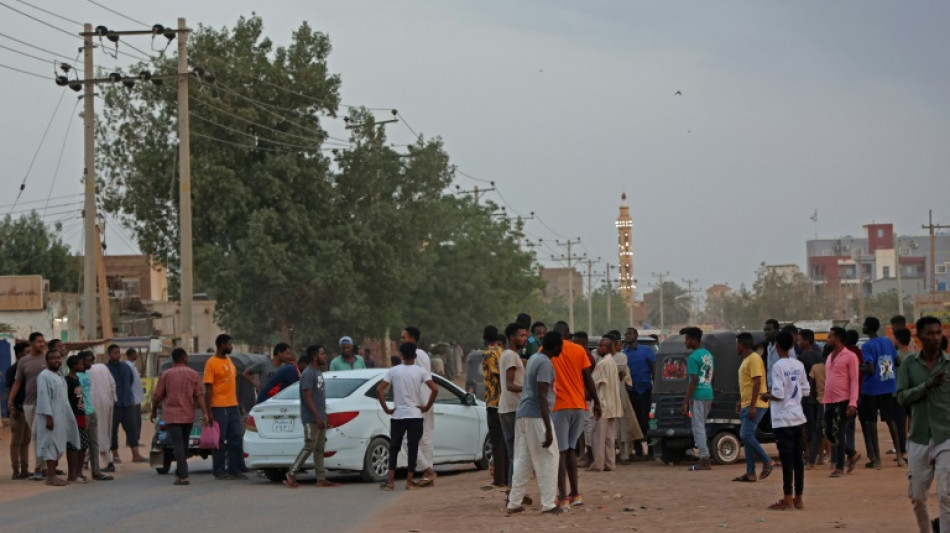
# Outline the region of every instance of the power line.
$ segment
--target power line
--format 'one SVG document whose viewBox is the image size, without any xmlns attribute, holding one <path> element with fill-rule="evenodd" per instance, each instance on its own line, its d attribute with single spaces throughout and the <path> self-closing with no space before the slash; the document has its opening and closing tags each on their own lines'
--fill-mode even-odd
<svg viewBox="0 0 950 533">
<path fill-rule="evenodd" d="M 288 143 L 271 139 L 252 133 L 244 131 L 224 125 L 209 119 L 200 116 L 193 113 L 188 113 L 191 117 L 224 129 L 233 133 L 248 136 L 258 141 L 268 142 L 276 145 L 307 150 L 312 150 L 325 151 L 330 149 L 319 148 L 321 147 L 318 145 L 303 145 Z"/>
<path fill-rule="evenodd" d="M 9 66 L 4 64 L 0 64 L 0 68 L 4 68 L 24 74 L 43 79 L 49 81 L 50 77 L 46 75 L 37 74 L 33 72 L 28 71 L 14 67 Z"/>
<path fill-rule="evenodd" d="M 460 170 L 457 167 L 455 170 L 456 173 L 461 175 L 478 182 L 487 183 L 494 183 L 490 180 L 489 180 L 478 178 Z"/>
<path fill-rule="evenodd" d="M 222 139 L 215 137 L 194 132 L 191 132 L 191 136 L 194 137 L 203 138 L 211 141 L 234 146 L 254 151 L 261 151 L 283 153 L 288 153 L 288 150 L 282 150 L 257 146 L 253 146 L 235 142 Z"/>
<path fill-rule="evenodd" d="M 94 0 L 86 0 L 90 3 L 121 17 L 134 23 L 138 24 L 147 28 L 151 28 L 151 25 L 135 19 L 116 10 L 98 2 Z"/>
<path fill-rule="evenodd" d="M 398 118 L 417 139 L 420 135 L 410 126 L 401 113 L 400 113 L 396 115 Z"/>
<path fill-rule="evenodd" d="M 23 0 L 15 0 L 20 3 L 47 14 L 68 22 L 81 26 L 84 24 L 77 21 L 35 5 L 31 3 L 27 2 Z"/>
<path fill-rule="evenodd" d="M 44 217 L 49 206 L 50 197 L 52 193 L 59 171 L 67 142 L 69 138 L 69 133 L 74 120 L 68 120 L 66 129 L 64 134 L 63 141 L 51 182 L 47 197 L 47 201 L 44 207 Z M 77 100 L 74 105 L 74 107 L 69 116 L 72 118 L 81 100 Z"/>
<path fill-rule="evenodd" d="M 79 69 L 74 65 L 78 58 L 77 59 L 69 58 L 69 57 L 24 41 L 3 33 L 0 33 L 0 37 L 6 38 L 21 44 L 40 51 L 59 57 L 69 61 L 73 61 L 74 64 L 73 67 Z"/>
<path fill-rule="evenodd" d="M 0 5 L 33 20 L 50 28 L 70 36 L 75 37 L 81 39 L 79 35 L 70 32 L 52 24 L 22 11 L 0 1 Z"/>
<path fill-rule="evenodd" d="M 12 212 L 20 198 L 25 188 L 26 182 L 35 163 L 39 153 L 48 134 L 67 91 L 62 91 L 61 95 L 50 118 L 39 143 L 26 172 L 22 180 L 16 197 L 11 207 L 10 211 Z M 13 70 L 19 70 L 4 65 L 0 65 Z"/>
<path fill-rule="evenodd" d="M 280 134 L 304 140 L 311 141 L 315 140 L 311 137 L 307 137 L 279 130 L 249 119 L 240 116 L 213 105 L 190 94 L 190 98 L 202 105 L 215 111 L 229 116 L 240 121 Z M 319 137 L 326 137 L 323 131 Z M 348 142 L 345 146 L 349 146 Z"/>
<path fill-rule="evenodd" d="M 37 56 L 28 53 L 0 44 L 0 49 L 4 49 L 21 55 L 30 58 L 38 60 L 44 63 L 50 63 L 50 59 Z"/>
<path fill-rule="evenodd" d="M 38 200 L 20 202 L 19 205 L 26 205 L 46 202 L 50 200 L 56 200 L 68 198 L 73 198 L 77 196 L 80 196 L 84 193 L 75 193 L 73 194 L 65 195 L 61 196 Z M 12 206 L 16 204 L 1 204 L 0 208 Z"/>
</svg>

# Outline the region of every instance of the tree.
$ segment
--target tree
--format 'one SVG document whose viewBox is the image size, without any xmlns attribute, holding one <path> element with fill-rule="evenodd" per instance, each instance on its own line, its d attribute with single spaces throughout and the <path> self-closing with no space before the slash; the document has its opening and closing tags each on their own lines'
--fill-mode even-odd
<svg viewBox="0 0 950 533">
<path fill-rule="evenodd" d="M 864 306 L 865 317 L 859 317 L 859 321 L 863 322 L 863 319 L 867 316 L 874 316 L 880 319 L 882 323 L 886 323 L 891 317 L 899 313 L 899 300 L 896 288 L 865 299 Z M 904 309 L 913 309 L 913 300 L 909 296 L 905 296 Z"/>
<path fill-rule="evenodd" d="M 648 305 L 648 319 L 653 327 L 658 327 L 662 324 L 667 327 L 673 324 L 682 324 L 688 322 L 690 315 L 690 307 L 692 303 L 692 298 L 683 287 L 671 281 L 664 281 L 662 285 L 662 292 L 659 287 L 645 295 L 645 301 Z M 661 309 L 660 302 L 661 292 L 663 302 L 661 318 Z"/>
<path fill-rule="evenodd" d="M 50 290 L 56 292 L 77 292 L 79 285 L 79 261 L 70 252 L 68 247 L 57 233 L 63 229 L 58 224 L 53 228 L 48 227 L 36 212 L 32 211 L 28 214 L 16 219 L 6 216 L 0 223 L 0 275 L 41 275 L 50 282 Z"/>
</svg>

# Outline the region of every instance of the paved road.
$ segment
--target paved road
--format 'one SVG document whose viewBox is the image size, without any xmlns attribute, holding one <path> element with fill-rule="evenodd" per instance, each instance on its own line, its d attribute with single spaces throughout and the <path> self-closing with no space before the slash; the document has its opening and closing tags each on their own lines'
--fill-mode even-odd
<svg viewBox="0 0 950 533">
<path fill-rule="evenodd" d="M 395 500 L 401 492 L 383 492 L 373 483 L 363 483 L 354 477 L 330 478 L 345 483 L 344 487 L 319 489 L 312 486 L 312 477 L 302 475 L 300 480 L 308 482 L 295 491 L 252 475 L 248 481 L 216 481 L 211 474 L 211 462 L 192 459 L 189 463 L 192 484 L 186 487 L 172 486 L 173 476 L 159 476 L 152 470 L 124 473 L 114 482 L 96 482 L 57 489 L 50 488 L 37 495 L 0 504 L 4 533 L 47 531 L 146 532 L 167 533 L 180 526 L 182 532 L 203 529 L 226 531 L 299 531 L 340 533 L 359 530 L 358 525 L 376 511 Z"/>
</svg>

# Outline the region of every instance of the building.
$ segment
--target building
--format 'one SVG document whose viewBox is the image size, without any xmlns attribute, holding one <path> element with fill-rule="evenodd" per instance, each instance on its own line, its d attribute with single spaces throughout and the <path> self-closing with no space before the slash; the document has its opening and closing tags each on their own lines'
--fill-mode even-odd
<svg viewBox="0 0 950 533">
<path fill-rule="evenodd" d="M 168 301 L 168 287 L 167 272 L 164 266 L 143 255 L 107 255 L 103 257 L 107 284 L 110 297 L 122 300 L 129 299 L 137 299 L 147 301 Z"/>
<path fill-rule="evenodd" d="M 621 199 L 620 212 L 615 224 L 618 232 L 619 278 L 619 289 L 622 296 L 627 302 L 629 307 L 635 300 L 636 281 L 634 274 L 634 266 L 632 246 L 632 219 L 630 215 L 626 194 L 622 193 Z"/>
<path fill-rule="evenodd" d="M 806 242 L 807 275 L 814 285 L 817 295 L 835 301 L 839 313 L 848 307 L 849 301 L 863 297 L 868 297 L 899 289 L 904 298 L 933 290 L 946 291 L 950 280 L 950 235 L 936 235 L 934 242 L 934 276 L 930 275 L 930 235 L 908 236 L 897 236 L 891 223 L 874 223 L 863 226 L 865 235 L 861 237 L 847 236 L 829 239 L 814 239 Z"/>
<path fill-rule="evenodd" d="M 574 268 L 557 267 L 555 268 L 543 268 L 541 272 L 542 278 L 546 282 L 545 297 L 549 299 L 556 298 L 562 299 L 566 302 L 570 302 L 570 295 L 572 291 L 575 300 L 583 294 L 583 279 L 580 273 Z"/>
<path fill-rule="evenodd" d="M 724 303 L 732 294 L 732 289 L 726 284 L 715 284 L 706 289 L 705 294 L 705 314 L 707 323 L 720 325 L 724 324 Z"/>
<path fill-rule="evenodd" d="M 796 264 L 783 264 L 779 265 L 765 265 L 766 273 L 770 276 L 774 276 L 780 279 L 784 283 L 788 284 L 792 283 L 801 272 L 799 266 Z"/>
</svg>

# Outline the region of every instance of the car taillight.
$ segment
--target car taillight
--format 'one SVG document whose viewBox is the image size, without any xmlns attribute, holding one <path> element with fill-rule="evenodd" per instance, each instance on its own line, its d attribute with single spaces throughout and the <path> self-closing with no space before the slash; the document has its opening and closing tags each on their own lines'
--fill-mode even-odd
<svg viewBox="0 0 950 533">
<path fill-rule="evenodd" d="M 328 451 L 323 453 L 324 458 L 328 458 L 334 456 L 336 453 L 335 449 L 334 451 Z"/>
<path fill-rule="evenodd" d="M 359 412 L 357 411 L 350 411 L 344 412 L 332 413 L 328 414 L 328 419 L 330 426 L 335 428 L 343 425 L 354 419 L 358 416 Z"/>
<path fill-rule="evenodd" d="M 248 431 L 252 431 L 257 432 L 256 423 L 253 417 L 253 416 L 248 415 L 246 419 L 246 430 Z"/>
</svg>

